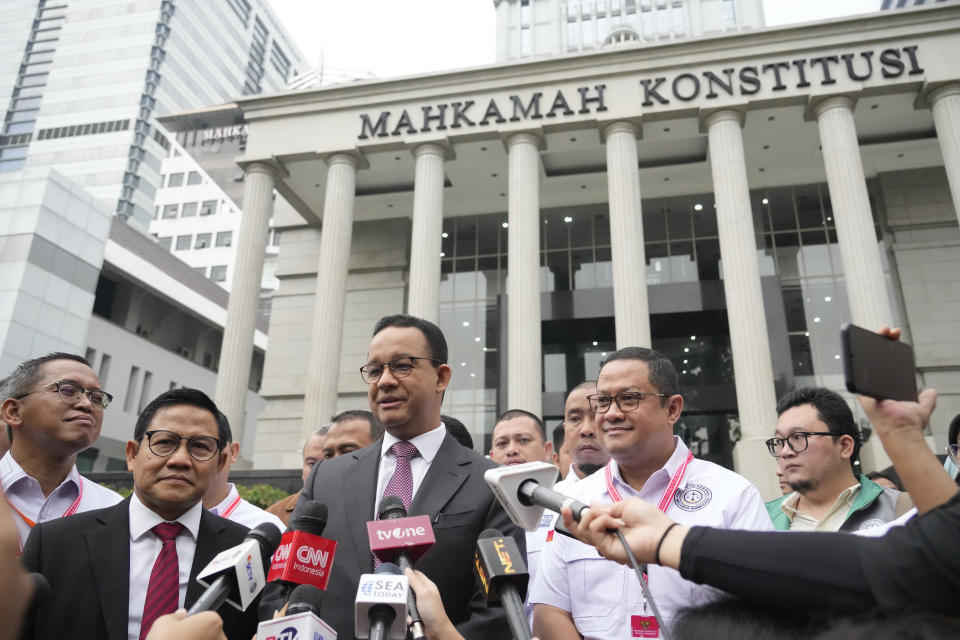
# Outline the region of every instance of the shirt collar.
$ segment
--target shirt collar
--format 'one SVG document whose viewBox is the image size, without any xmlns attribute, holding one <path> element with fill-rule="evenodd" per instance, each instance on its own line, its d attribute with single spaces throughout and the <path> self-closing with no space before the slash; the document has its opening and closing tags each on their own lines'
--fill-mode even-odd
<svg viewBox="0 0 960 640">
<path fill-rule="evenodd" d="M 800 496 L 799 492 L 794 491 L 783 500 L 780 507 L 783 512 L 792 520 L 796 514 L 801 513 L 797 508 L 799 502 Z M 852 503 L 856 494 L 861 488 L 860 482 L 847 488 L 839 494 L 829 512 L 831 513 L 836 510 L 838 506 L 848 502 Z"/>
<path fill-rule="evenodd" d="M 13 457 L 12 451 L 8 451 L 0 460 L 0 484 L 4 491 L 8 491 L 21 481 L 28 478 L 32 479 L 23 469 Z M 71 468 L 66 477 L 57 488 L 58 489 L 67 483 L 73 483 L 79 491 L 81 479 L 75 464 Z"/>
<path fill-rule="evenodd" d="M 138 495 L 134 492 L 131 497 L 129 508 L 130 526 L 130 534 L 131 540 L 136 541 L 158 524 L 167 521 L 143 504 Z M 199 501 L 175 520 L 184 526 L 196 541 L 198 532 L 202 509 L 202 501 Z"/>
<path fill-rule="evenodd" d="M 226 483 L 230 490 L 224 500 L 209 510 L 209 511 L 215 515 L 222 515 L 233 502 L 235 500 L 239 497 L 238 491 L 233 483 Z"/>
<path fill-rule="evenodd" d="M 442 421 L 438 426 L 409 440 L 409 442 L 415 446 L 420 455 L 426 462 L 429 465 L 437 454 L 446 436 L 446 430 L 445 425 Z M 381 460 L 387 455 L 392 445 L 401 440 L 388 432 L 385 432 L 381 450 Z"/>
<path fill-rule="evenodd" d="M 678 471 L 690 453 L 684 442 L 678 436 L 674 435 L 675 448 L 667 462 L 650 476 L 644 486 L 654 487 L 660 484 L 666 488 L 674 474 Z M 612 469 L 612 477 L 617 488 L 625 488 L 632 495 L 639 493 L 623 480 L 617 463 L 612 458 L 609 464 Z M 686 487 L 686 474 L 678 487 L 678 489 Z"/>
</svg>

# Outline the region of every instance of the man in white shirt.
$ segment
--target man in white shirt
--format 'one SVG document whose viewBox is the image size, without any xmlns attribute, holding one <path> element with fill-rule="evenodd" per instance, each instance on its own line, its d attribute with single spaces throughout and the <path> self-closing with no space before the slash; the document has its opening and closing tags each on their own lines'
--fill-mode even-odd
<svg viewBox="0 0 960 640">
<path fill-rule="evenodd" d="M 75 463 L 79 453 L 93 444 L 99 436 L 105 411 L 112 397 L 101 388 L 98 378 L 84 358 L 68 353 L 53 353 L 23 362 L 0 384 L 0 412 L 12 447 L 0 460 L 0 485 L 14 515 L 22 546 L 36 523 L 116 504 L 122 499 L 118 494 L 80 476 Z"/>
<path fill-rule="evenodd" d="M 195 576 L 220 552 L 241 543 L 249 528 L 211 514 L 203 508 L 202 498 L 226 462 L 227 453 L 222 448 L 227 435 L 220 430 L 219 411 L 211 399 L 198 390 L 181 388 L 162 393 L 142 411 L 126 449 L 128 469 L 133 472 L 134 493 L 130 498 L 114 506 L 38 525 L 29 536 L 22 558 L 28 570 L 42 573 L 50 583 L 51 595 L 25 624 L 24 638 L 62 639 L 121 638 L 144 640 L 155 618 L 193 604 L 203 591 Z M 226 637 L 247 640 L 257 631 L 256 602 L 242 613 L 227 605 L 219 609 Z"/>
<path fill-rule="evenodd" d="M 263 509 L 252 504 L 240 496 L 235 485 L 229 481 L 229 474 L 233 464 L 238 460 L 240 444 L 232 441 L 232 431 L 226 416 L 221 413 L 218 419 L 220 432 L 226 434 L 226 444 L 224 448 L 227 458 L 226 463 L 207 492 L 203 499 L 203 506 L 214 514 L 241 524 L 249 528 L 253 528 L 264 522 L 269 522 L 275 525 L 283 532 L 286 528 L 286 524 L 277 516 Z"/>
<path fill-rule="evenodd" d="M 609 503 L 637 495 L 651 501 L 674 519 L 689 524 L 746 529 L 772 529 L 758 490 L 742 477 L 715 464 L 695 459 L 681 440 L 672 434 L 684 406 L 673 364 L 655 350 L 628 346 L 609 355 L 602 365 L 595 394 L 588 396 L 603 447 L 612 459 L 604 468 L 570 487 L 569 495 L 581 501 Z M 528 598 L 534 605 L 534 633 L 540 637 L 555 640 L 593 639 L 610 640 L 628 637 L 658 637 L 658 623 L 631 569 L 603 559 L 594 548 L 564 536 L 556 536 L 543 549 L 539 571 Z M 674 570 L 652 565 L 648 570 L 648 585 L 667 626 L 679 609 L 712 600 L 720 592 L 685 580 Z"/>
<path fill-rule="evenodd" d="M 568 486 L 601 469 L 609 460 L 609 455 L 603 450 L 595 425 L 594 414 L 589 405 L 588 396 L 596 392 L 596 381 L 588 380 L 575 386 L 568 392 L 565 400 L 563 425 L 565 434 L 564 447 L 569 450 L 572 461 L 568 472 L 561 482 L 553 488 L 562 493 Z"/>
</svg>

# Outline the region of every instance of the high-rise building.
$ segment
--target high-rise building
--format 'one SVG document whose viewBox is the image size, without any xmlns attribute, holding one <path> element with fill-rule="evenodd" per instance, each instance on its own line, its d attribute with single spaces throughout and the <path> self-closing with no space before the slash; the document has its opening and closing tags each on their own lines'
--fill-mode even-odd
<svg viewBox="0 0 960 640">
<path fill-rule="evenodd" d="M 604 47 L 630 43 L 668 42 L 679 39 L 759 28 L 765 26 L 762 0 L 494 0 L 497 17 L 497 62 L 593 51 Z"/>
<path fill-rule="evenodd" d="M 154 195 L 160 185 L 161 163 L 170 145 L 153 123 L 157 116 L 220 103 L 241 95 L 280 90 L 305 67 L 302 57 L 265 0 L 216 0 L 197 2 L 166 0 L 8 0 L 0 4 L 0 106 L 4 115 L 0 149 L 0 172 L 49 165 L 144 230 L 154 215 Z"/>
</svg>

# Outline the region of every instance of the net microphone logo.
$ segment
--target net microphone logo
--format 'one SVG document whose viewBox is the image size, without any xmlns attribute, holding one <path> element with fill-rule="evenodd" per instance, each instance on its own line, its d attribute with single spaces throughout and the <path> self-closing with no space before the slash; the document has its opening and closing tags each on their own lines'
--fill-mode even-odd
<svg viewBox="0 0 960 640">
<path fill-rule="evenodd" d="M 428 515 L 367 522 L 368 534 L 371 550 L 381 561 L 392 561 L 397 553 L 405 552 L 409 554 L 411 563 L 415 563 L 436 541 Z"/>
<path fill-rule="evenodd" d="M 299 584 L 310 584 L 325 590 L 328 581 L 337 543 L 328 539 L 301 531 L 289 531 L 284 534 L 280 545 L 273 556 L 269 573 L 267 577 L 268 581 L 282 580 Z"/>
</svg>

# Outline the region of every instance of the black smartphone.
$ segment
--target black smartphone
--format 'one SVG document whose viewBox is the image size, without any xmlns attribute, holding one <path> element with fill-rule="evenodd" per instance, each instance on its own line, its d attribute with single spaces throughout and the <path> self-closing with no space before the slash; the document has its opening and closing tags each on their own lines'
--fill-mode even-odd
<svg viewBox="0 0 960 640">
<path fill-rule="evenodd" d="M 842 355 L 846 388 L 851 392 L 879 399 L 918 401 L 918 393 L 916 384 L 915 361 L 912 347 L 905 343 L 891 339 L 855 325 L 844 323 L 841 328 Z"/>
</svg>

